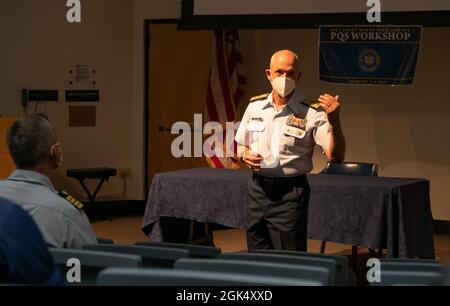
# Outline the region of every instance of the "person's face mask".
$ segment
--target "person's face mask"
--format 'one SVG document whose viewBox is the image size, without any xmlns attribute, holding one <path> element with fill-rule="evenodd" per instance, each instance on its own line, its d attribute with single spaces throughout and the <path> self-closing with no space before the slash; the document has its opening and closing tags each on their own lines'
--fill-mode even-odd
<svg viewBox="0 0 450 306">
<path fill-rule="evenodd" d="M 295 89 L 296 85 L 296 81 L 293 79 L 286 77 L 277 77 L 271 80 L 271 84 L 273 89 L 277 94 L 283 98 L 289 95 Z"/>
<path fill-rule="evenodd" d="M 57 168 L 60 167 L 63 161 L 63 157 L 62 153 L 61 144 L 59 143 L 55 143 L 51 148 L 51 153 L 53 160 L 57 166 Z"/>
</svg>

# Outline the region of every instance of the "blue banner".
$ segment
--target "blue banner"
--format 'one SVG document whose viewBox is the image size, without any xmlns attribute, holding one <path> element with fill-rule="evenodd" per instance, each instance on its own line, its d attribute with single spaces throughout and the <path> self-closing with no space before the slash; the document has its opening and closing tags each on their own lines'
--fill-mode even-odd
<svg viewBox="0 0 450 306">
<path fill-rule="evenodd" d="M 422 26 L 321 26 L 320 31 L 319 62 L 320 72 L 320 79 L 324 81 L 338 83 L 370 85 L 401 85 L 412 84 L 421 40 Z"/>
</svg>

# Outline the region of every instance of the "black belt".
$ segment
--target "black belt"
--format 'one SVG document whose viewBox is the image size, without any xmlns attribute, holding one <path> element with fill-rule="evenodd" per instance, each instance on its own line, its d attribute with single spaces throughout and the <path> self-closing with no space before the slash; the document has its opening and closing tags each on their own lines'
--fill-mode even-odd
<svg viewBox="0 0 450 306">
<path fill-rule="evenodd" d="M 253 174 L 253 180 L 257 181 L 262 187 L 269 187 L 273 188 L 282 187 L 294 186 L 299 187 L 304 187 L 308 186 L 307 177 L 303 173 L 303 175 L 284 177 L 270 177 L 264 176 L 254 173 Z"/>
</svg>

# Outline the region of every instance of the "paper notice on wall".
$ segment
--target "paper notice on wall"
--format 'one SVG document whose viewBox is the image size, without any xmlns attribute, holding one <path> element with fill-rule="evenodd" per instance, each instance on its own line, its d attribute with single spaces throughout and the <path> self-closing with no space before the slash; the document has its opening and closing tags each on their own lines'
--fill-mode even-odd
<svg viewBox="0 0 450 306">
<path fill-rule="evenodd" d="M 72 74 L 72 84 L 75 89 L 93 89 L 95 86 L 95 77 L 94 79 L 95 72 L 90 65 L 86 64 L 75 64 L 73 65 Z"/>
</svg>

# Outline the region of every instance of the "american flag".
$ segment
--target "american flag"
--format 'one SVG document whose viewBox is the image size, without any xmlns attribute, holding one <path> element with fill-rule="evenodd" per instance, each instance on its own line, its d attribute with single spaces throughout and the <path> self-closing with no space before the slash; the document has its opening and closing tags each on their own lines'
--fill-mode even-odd
<svg viewBox="0 0 450 306">
<path fill-rule="evenodd" d="M 238 31 L 231 31 L 215 30 L 214 35 L 213 52 L 212 61 L 209 74 L 209 80 L 207 92 L 207 101 L 205 111 L 205 117 L 206 121 L 215 121 L 223 124 L 227 122 L 234 122 L 237 118 L 237 111 L 240 99 L 244 94 L 244 88 L 246 84 L 242 55 L 239 46 L 239 36 Z M 236 154 L 237 144 L 233 141 L 231 148 L 226 148 L 226 139 L 225 134 L 218 137 L 212 148 L 213 152 L 207 159 L 210 166 L 214 168 L 235 168 L 239 167 L 238 159 L 230 156 Z"/>
</svg>

